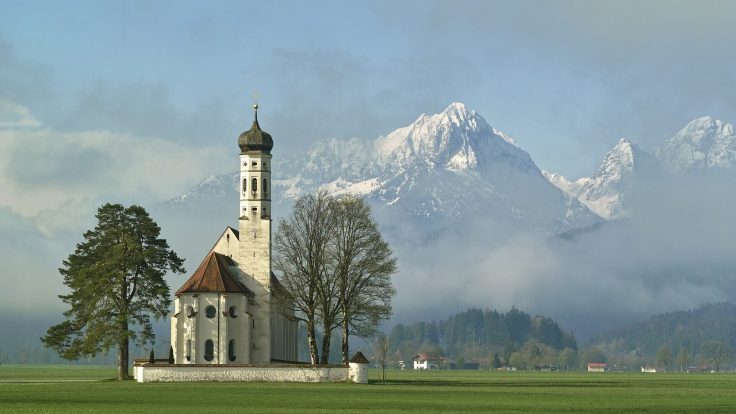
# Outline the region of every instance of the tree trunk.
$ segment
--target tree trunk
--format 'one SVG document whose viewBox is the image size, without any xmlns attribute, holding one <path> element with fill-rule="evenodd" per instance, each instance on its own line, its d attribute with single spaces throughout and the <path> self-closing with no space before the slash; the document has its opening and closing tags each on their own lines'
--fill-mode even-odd
<svg viewBox="0 0 736 414">
<path fill-rule="evenodd" d="M 129 373 L 128 369 L 129 363 L 129 346 L 128 329 L 128 325 L 127 318 L 121 322 L 121 331 L 125 336 L 119 341 L 118 346 L 118 380 L 125 380 L 129 378 Z"/>
<path fill-rule="evenodd" d="M 310 357 L 312 365 L 317 365 L 319 362 L 319 357 L 318 352 L 315 335 L 315 326 L 314 319 L 308 316 L 307 324 L 308 348 L 309 346 Z"/>
<path fill-rule="evenodd" d="M 331 331 L 329 327 L 326 323 L 323 327 L 324 332 L 323 333 L 322 347 L 321 364 L 325 365 L 329 364 L 330 344 L 331 340 Z"/>
<path fill-rule="evenodd" d="M 342 341 L 342 361 L 344 365 L 348 365 L 349 361 L 349 332 L 347 320 L 343 320 Z"/>
</svg>

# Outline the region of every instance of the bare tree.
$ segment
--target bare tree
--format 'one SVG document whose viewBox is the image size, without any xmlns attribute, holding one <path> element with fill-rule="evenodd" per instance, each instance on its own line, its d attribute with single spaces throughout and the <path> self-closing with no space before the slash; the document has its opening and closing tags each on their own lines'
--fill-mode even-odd
<svg viewBox="0 0 736 414">
<path fill-rule="evenodd" d="M 320 283 L 326 279 L 327 269 L 327 256 L 328 244 L 331 237 L 331 219 L 333 199 L 324 192 L 302 196 L 296 200 L 291 215 L 281 220 L 274 238 L 274 269 L 281 274 L 281 282 L 290 295 L 281 295 L 282 298 L 289 298 L 278 303 L 282 307 L 293 312 L 306 323 L 308 346 L 312 365 L 320 362 L 315 333 L 319 315 L 320 295 L 324 290 Z"/>
<path fill-rule="evenodd" d="M 703 357 L 707 358 L 712 364 L 716 371 L 719 372 L 722 364 L 730 362 L 733 356 L 733 350 L 729 344 L 723 341 L 710 341 L 703 344 L 702 350 Z"/>
<path fill-rule="evenodd" d="M 340 317 L 339 323 L 342 328 L 342 362 L 347 365 L 349 356 L 349 336 L 353 333 L 366 338 L 374 335 L 381 320 L 387 319 L 392 315 L 391 298 L 396 293 L 390 277 L 396 272 L 396 260 L 387 242 L 384 241 L 372 216 L 370 208 L 362 198 L 347 196 L 334 203 L 334 236 L 331 246 L 331 254 L 334 268 L 335 284 L 337 288 Z"/>
<path fill-rule="evenodd" d="M 386 373 L 387 361 L 390 345 L 390 341 L 388 336 L 383 333 L 379 333 L 375 338 L 374 345 L 374 355 L 376 362 L 381 369 L 381 380 L 385 382 L 386 378 Z"/>
<path fill-rule="evenodd" d="M 325 270 L 317 285 L 317 289 L 318 307 L 317 305 L 318 316 L 321 321 L 323 335 L 322 339 L 321 364 L 329 364 L 330 349 L 332 333 L 339 325 L 339 321 L 338 314 L 341 308 L 338 280 L 335 276 L 335 263 L 330 254 L 326 259 L 325 266 Z M 331 213 L 332 222 L 330 226 L 330 247 L 334 242 L 334 209 Z"/>
<path fill-rule="evenodd" d="M 355 334 L 365 337 L 372 337 L 381 321 L 391 316 L 391 299 L 395 292 L 390 279 L 396 270 L 396 261 L 389 246 L 383 239 L 371 214 L 370 208 L 362 199 L 348 196 L 337 201 L 324 191 L 299 198 L 296 202 L 292 214 L 280 222 L 274 241 L 274 269 L 281 274 L 283 285 L 290 294 L 281 296 L 289 299 L 281 301 L 282 306 L 298 315 L 306 322 L 311 363 L 328 364 L 332 333 L 338 326 L 342 327 L 342 359 L 344 364 L 348 364 L 349 350 L 349 335 Z M 319 324 L 323 334 L 320 354 L 316 341 L 316 330 Z"/>
</svg>

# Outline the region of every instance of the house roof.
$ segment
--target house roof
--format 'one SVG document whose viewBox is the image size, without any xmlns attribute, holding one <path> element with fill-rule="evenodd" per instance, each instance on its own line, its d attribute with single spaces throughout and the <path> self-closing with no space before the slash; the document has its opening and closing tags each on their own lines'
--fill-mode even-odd
<svg viewBox="0 0 736 414">
<path fill-rule="evenodd" d="M 412 360 L 425 361 L 435 361 L 441 359 L 435 355 L 431 355 L 425 352 L 422 352 L 413 357 Z"/>
<path fill-rule="evenodd" d="M 349 362 L 354 363 L 369 363 L 369 362 L 366 357 L 361 353 L 363 352 L 358 351 L 349 361 Z"/>
<path fill-rule="evenodd" d="M 607 365 L 607 363 L 588 363 L 587 366 L 590 367 L 606 367 Z"/>
<path fill-rule="evenodd" d="M 200 292 L 209 292 L 213 293 L 228 292 L 237 292 L 252 295 L 253 293 L 234 276 L 227 268 L 236 265 L 231 258 L 215 252 L 211 251 L 199 266 L 192 276 L 188 279 L 176 293 L 177 297 L 183 293 Z"/>
</svg>

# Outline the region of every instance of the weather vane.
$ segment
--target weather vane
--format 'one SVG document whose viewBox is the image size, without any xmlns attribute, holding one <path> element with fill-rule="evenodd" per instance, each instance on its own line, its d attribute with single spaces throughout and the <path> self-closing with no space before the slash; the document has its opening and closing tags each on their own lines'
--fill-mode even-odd
<svg viewBox="0 0 736 414">
<path fill-rule="evenodd" d="M 258 100 L 259 94 L 256 90 L 253 94 L 254 102 L 253 107 L 257 112 L 258 106 Z"/>
</svg>

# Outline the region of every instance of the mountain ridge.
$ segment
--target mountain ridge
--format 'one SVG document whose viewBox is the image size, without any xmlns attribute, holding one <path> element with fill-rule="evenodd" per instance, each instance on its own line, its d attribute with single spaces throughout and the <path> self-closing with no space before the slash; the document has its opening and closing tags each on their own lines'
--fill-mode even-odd
<svg viewBox="0 0 736 414">
<path fill-rule="evenodd" d="M 545 176 L 551 183 L 578 200 L 607 221 L 631 217 L 634 213 L 631 199 L 637 196 L 636 192 L 641 191 L 654 181 L 664 178 L 675 180 L 680 177 L 700 173 L 707 170 L 718 171 L 736 171 L 736 134 L 732 125 L 709 116 L 704 116 L 693 120 L 650 151 L 646 151 L 629 139 L 622 138 L 606 153 L 600 166 L 592 175 L 572 181 L 561 175 L 553 172 L 545 172 Z"/>
<path fill-rule="evenodd" d="M 457 225 L 459 221 L 481 214 L 501 222 L 516 221 L 528 228 L 553 234 L 593 223 L 599 219 L 583 205 L 567 196 L 547 181 L 528 153 L 519 147 L 512 138 L 491 126 L 484 118 L 461 103 L 455 102 L 439 113 L 431 115 L 422 114 L 413 123 L 372 140 L 354 138 L 345 140 L 329 139 L 316 141 L 308 151 L 274 160 L 274 204 L 285 206 L 301 194 L 322 189 L 337 195 L 348 193 L 366 197 L 385 220 L 402 221 L 409 217 L 430 234 Z M 225 195 L 229 191 L 223 188 L 232 186 L 233 193 L 237 191 L 237 177 L 233 174 L 209 178 L 188 192 L 172 200 L 171 204 L 186 204 L 193 200 Z M 538 205 L 545 205 L 546 209 L 538 209 Z"/>
</svg>

